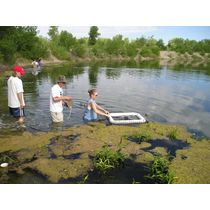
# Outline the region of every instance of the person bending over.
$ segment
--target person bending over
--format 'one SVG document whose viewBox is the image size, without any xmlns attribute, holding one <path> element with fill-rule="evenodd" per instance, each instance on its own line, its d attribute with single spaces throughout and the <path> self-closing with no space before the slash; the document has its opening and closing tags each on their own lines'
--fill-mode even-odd
<svg viewBox="0 0 210 210">
<path fill-rule="evenodd" d="M 84 114 L 83 120 L 87 122 L 96 121 L 97 121 L 97 115 L 101 115 L 107 117 L 109 117 L 110 116 L 108 111 L 107 111 L 98 105 L 97 105 L 95 100 L 97 99 L 98 94 L 96 90 L 94 89 L 89 89 L 88 91 L 90 98 L 88 101 L 85 109 Z M 104 112 L 101 112 L 102 110 Z M 99 111 L 100 109 L 101 111 Z"/>
</svg>

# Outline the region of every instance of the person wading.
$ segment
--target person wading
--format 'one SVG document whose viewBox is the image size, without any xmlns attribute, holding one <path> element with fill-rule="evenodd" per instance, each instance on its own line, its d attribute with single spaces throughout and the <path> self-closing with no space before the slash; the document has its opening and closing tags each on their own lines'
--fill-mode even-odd
<svg viewBox="0 0 210 210">
<path fill-rule="evenodd" d="M 97 121 L 97 115 L 101 115 L 107 117 L 109 117 L 110 116 L 108 111 L 107 111 L 95 103 L 97 102 L 95 101 L 98 96 L 98 95 L 97 91 L 93 89 L 89 89 L 88 92 L 90 96 L 90 99 L 88 100 L 86 108 L 85 108 L 83 120 L 87 122 L 96 121 Z M 102 110 L 104 112 L 101 112 Z M 99 111 L 100 109 L 101 111 Z"/>
<path fill-rule="evenodd" d="M 22 77 L 20 76 L 26 74 L 20 66 L 16 66 L 15 68 L 14 66 L 14 72 L 13 72 L 11 77 L 9 78 L 7 82 L 8 86 L 8 103 L 10 114 L 13 115 L 16 120 L 20 123 L 22 123 L 24 120 L 24 108 L 25 104 L 23 94 L 24 91 L 23 88 L 22 80 L 18 78 Z"/>
<path fill-rule="evenodd" d="M 53 123 L 54 122 L 63 122 L 63 106 L 61 106 L 66 104 L 61 100 L 72 100 L 72 98 L 67 96 L 63 96 L 63 91 L 62 87 L 64 87 L 66 80 L 65 76 L 61 75 L 59 75 L 57 80 L 57 84 L 55 85 L 51 88 L 50 97 L 50 110 Z"/>
</svg>

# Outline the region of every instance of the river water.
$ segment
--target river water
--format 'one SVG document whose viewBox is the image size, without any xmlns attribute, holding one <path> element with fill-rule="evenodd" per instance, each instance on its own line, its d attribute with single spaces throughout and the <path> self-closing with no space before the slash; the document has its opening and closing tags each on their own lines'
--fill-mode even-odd
<svg viewBox="0 0 210 210">
<path fill-rule="evenodd" d="M 43 66 L 41 72 L 36 72 L 31 68 L 24 68 L 26 74 L 21 77 L 24 86 L 25 112 L 25 130 L 32 132 L 39 130 L 47 132 L 54 131 L 54 132 L 77 125 L 83 125 L 84 102 L 85 104 L 89 97 L 87 90 L 94 87 L 98 92 L 97 103 L 110 112 L 137 112 L 144 116 L 146 113 L 149 117 L 149 121 L 153 121 L 186 126 L 188 131 L 194 133 L 198 136 L 210 137 L 210 64 L 190 64 L 186 66 L 182 64 L 178 64 L 174 66 L 160 66 L 158 62 L 150 62 L 135 63 L 137 62 L 113 62 L 109 63 L 105 62 L 83 64 L 52 66 Z M 70 109 L 64 107 L 64 116 L 65 122 L 59 127 L 52 123 L 49 108 L 49 99 L 50 89 L 56 82 L 58 75 L 65 75 L 67 80 L 64 90 L 64 95 L 73 97 L 74 104 L 70 114 Z M 23 128 L 18 126 L 14 121 L 13 117 L 9 115 L 7 104 L 7 88 L 6 83 L 0 86 L 2 96 L 0 99 L 1 106 L 0 113 L 0 134 L 6 135 L 13 133 L 15 134 L 23 131 Z"/>
<path fill-rule="evenodd" d="M 166 124 L 184 125 L 190 133 L 194 133 L 198 137 L 204 136 L 210 139 L 210 63 L 204 64 L 198 64 L 194 63 L 187 65 L 180 64 L 174 65 L 159 65 L 159 61 L 155 61 L 137 63 L 135 62 L 108 62 L 88 63 L 69 65 L 47 66 L 42 67 L 41 71 L 37 71 L 29 67 L 24 69 L 26 74 L 21 77 L 24 89 L 25 109 L 25 113 L 24 126 L 19 126 L 9 114 L 7 103 L 7 88 L 6 81 L 0 83 L 1 94 L 0 101 L 1 106 L 0 111 L 0 135 L 19 135 L 24 131 L 28 131 L 35 134 L 37 131 L 50 132 L 59 132 L 67 128 L 77 125 L 84 125 L 83 121 L 84 105 L 89 98 L 88 89 L 95 88 L 98 92 L 97 103 L 110 112 L 139 112 L 143 117 L 146 113 L 150 121 L 154 121 Z M 64 123 L 59 126 L 56 124 L 52 123 L 49 108 L 49 101 L 50 89 L 56 82 L 58 75 L 66 75 L 67 82 L 63 89 L 65 96 L 69 96 L 73 98 L 74 104 L 70 114 L 70 109 L 64 107 Z M 51 183 L 41 174 L 27 169 L 24 175 L 19 175 L 10 173 L 10 179 L 9 183 L 33 183 L 36 178 L 38 183 Z M 129 161 L 126 163 L 132 165 L 123 172 L 115 172 L 117 179 L 107 183 L 131 183 L 133 177 L 138 177 L 137 172 L 145 175 L 143 170 L 135 172 L 137 165 L 133 165 Z M 164 147 L 170 148 L 175 156 L 175 149 L 181 149 L 186 146 L 182 142 L 179 147 L 170 147 L 166 141 L 161 141 Z M 81 177 L 75 180 L 69 179 L 58 183 L 77 183 L 77 181 L 81 181 Z M 90 175 L 89 183 L 96 183 L 94 180 L 96 176 L 95 171 Z M 160 142 L 154 142 L 151 147 L 160 146 Z M 147 183 L 142 178 L 141 183 Z M 180 143 L 176 141 L 176 146 Z M 7 76 L 11 75 L 10 71 Z M 106 121 L 101 123 L 108 123 Z"/>
</svg>

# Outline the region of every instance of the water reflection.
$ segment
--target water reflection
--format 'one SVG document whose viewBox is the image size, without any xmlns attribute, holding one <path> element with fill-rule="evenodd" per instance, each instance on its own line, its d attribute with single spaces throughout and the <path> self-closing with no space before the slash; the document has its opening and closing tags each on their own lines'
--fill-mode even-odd
<svg viewBox="0 0 210 210">
<path fill-rule="evenodd" d="M 24 89 L 24 97 L 26 102 L 25 113 L 25 124 L 32 127 L 45 131 L 52 131 L 59 132 L 60 128 L 55 128 L 52 123 L 49 111 L 49 98 L 50 88 L 56 83 L 58 75 L 66 75 L 67 83 L 64 88 L 64 95 L 68 95 L 73 98 L 74 104 L 70 118 L 63 123 L 61 129 L 84 123 L 82 119 L 84 110 L 84 106 L 80 106 L 81 102 L 86 102 L 89 97 L 87 91 L 90 88 L 96 88 L 99 94 L 97 103 L 111 112 L 138 112 L 143 115 L 147 113 L 150 121 L 156 121 L 164 123 L 168 123 L 185 125 L 191 131 L 204 134 L 205 136 L 210 137 L 209 124 L 210 126 L 210 90 L 209 86 L 210 78 L 210 64 L 190 64 L 186 65 L 180 64 L 173 66 L 163 66 L 157 61 L 144 62 L 139 63 L 133 62 L 104 62 L 88 64 L 80 64 L 68 66 L 63 65 L 55 66 L 43 67 L 41 74 L 34 75 L 31 67 L 23 69 L 28 73 L 22 77 Z M 0 85 L 2 95 L 1 99 L 0 122 L 0 133 L 22 132 L 19 127 L 14 124 L 13 118 L 8 114 L 7 99 L 7 89 L 6 84 Z M 69 109 L 64 108 L 64 120 L 69 114 Z M 26 126 L 26 130 L 31 128 Z"/>
</svg>

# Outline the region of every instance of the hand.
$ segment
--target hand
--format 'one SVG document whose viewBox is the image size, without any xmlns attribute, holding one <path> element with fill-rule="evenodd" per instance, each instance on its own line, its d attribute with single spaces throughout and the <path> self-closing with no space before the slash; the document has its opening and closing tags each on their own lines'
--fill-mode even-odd
<svg viewBox="0 0 210 210">
<path fill-rule="evenodd" d="M 66 100 L 70 101 L 72 98 L 70 97 L 66 97 Z"/>
<path fill-rule="evenodd" d="M 24 106 L 21 102 L 20 107 L 22 110 L 24 107 Z"/>
<path fill-rule="evenodd" d="M 110 114 L 105 114 L 106 117 L 110 118 Z"/>
<path fill-rule="evenodd" d="M 107 114 L 109 114 L 109 112 L 105 110 L 104 112 Z"/>
</svg>

